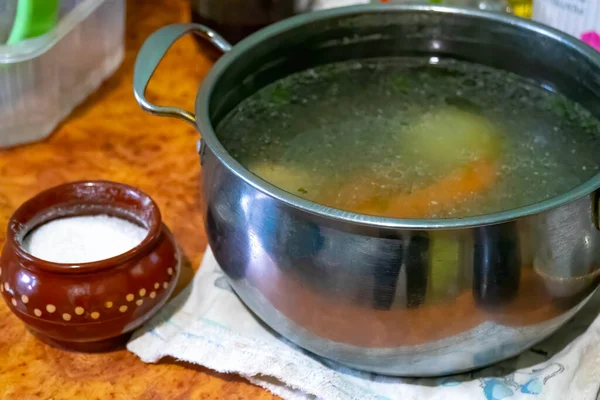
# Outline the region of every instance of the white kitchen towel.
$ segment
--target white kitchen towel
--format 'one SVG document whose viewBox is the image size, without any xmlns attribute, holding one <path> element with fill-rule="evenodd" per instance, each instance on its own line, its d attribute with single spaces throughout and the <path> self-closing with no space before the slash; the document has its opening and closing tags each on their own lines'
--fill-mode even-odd
<svg viewBox="0 0 600 400">
<path fill-rule="evenodd" d="M 282 338 L 261 323 L 245 307 L 229 286 L 211 251 L 207 249 L 203 262 L 192 283 L 167 305 L 145 326 L 135 333 L 127 347 L 145 362 L 155 362 L 166 356 L 203 366 L 221 372 L 238 374 L 282 397 L 289 400 L 310 399 L 343 400 L 349 399 L 384 400 L 439 399 L 476 400 L 540 400 L 595 400 L 600 388 L 600 290 L 595 294 L 587 305 L 564 327 L 550 338 L 518 357 L 475 372 L 441 378 L 396 378 L 355 371 L 310 354 Z"/>
</svg>

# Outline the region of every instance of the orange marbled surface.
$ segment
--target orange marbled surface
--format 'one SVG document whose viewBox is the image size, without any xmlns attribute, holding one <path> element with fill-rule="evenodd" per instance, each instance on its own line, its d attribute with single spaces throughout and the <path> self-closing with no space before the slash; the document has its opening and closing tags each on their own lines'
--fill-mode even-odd
<svg viewBox="0 0 600 400">
<path fill-rule="evenodd" d="M 189 2 L 185 0 L 132 0 L 127 3 L 126 57 L 119 70 L 65 120 L 48 139 L 42 142 L 0 151 L 0 247 L 4 242 L 6 221 L 20 204 L 43 189 L 68 181 L 84 179 L 107 179 L 138 186 L 154 198 L 161 209 L 164 220 L 174 233 L 191 263 L 187 268 L 188 280 L 192 272 L 190 265 L 198 266 L 207 243 L 198 204 L 198 180 L 200 168 L 195 148 L 198 135 L 191 126 L 175 120 L 155 117 L 141 111 L 132 95 L 132 73 L 135 56 L 143 41 L 151 32 L 166 24 L 189 20 Z M 34 338 L 0 301 L 0 399 L 271 399 L 275 397 L 237 377 L 214 373 L 205 369 L 166 360 L 157 365 L 145 364 L 125 350 L 102 354 L 71 353 L 52 348 Z M 149 98 L 159 103 L 192 108 L 197 87 L 211 66 L 211 61 L 200 53 L 192 38 L 186 36 L 175 45 L 164 60 L 149 88 Z"/>
</svg>

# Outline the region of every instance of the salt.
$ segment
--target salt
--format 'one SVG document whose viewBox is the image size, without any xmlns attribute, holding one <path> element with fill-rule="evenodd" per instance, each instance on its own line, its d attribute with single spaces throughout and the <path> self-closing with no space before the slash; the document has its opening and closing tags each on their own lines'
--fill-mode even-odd
<svg viewBox="0 0 600 400">
<path fill-rule="evenodd" d="M 33 256 L 47 261 L 59 263 L 79 263 L 92 262 L 110 258 L 125 253 L 140 244 L 147 235 L 148 230 L 124 219 L 105 215 L 97 215 L 95 216 L 84 216 L 70 217 L 53 220 L 36 228 L 26 236 L 23 242 L 24 249 Z"/>
</svg>

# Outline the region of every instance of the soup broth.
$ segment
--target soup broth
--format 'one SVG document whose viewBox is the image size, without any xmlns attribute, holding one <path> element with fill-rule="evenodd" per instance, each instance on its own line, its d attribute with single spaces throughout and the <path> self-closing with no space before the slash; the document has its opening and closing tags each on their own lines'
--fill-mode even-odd
<svg viewBox="0 0 600 400">
<path fill-rule="evenodd" d="M 599 121 L 580 105 L 511 73 L 455 60 L 407 58 L 386 58 L 328 64 L 294 74 L 263 88 L 237 106 L 217 127 L 217 135 L 231 155 L 252 172 L 269 182 L 293 194 L 318 203 L 340 209 L 364 214 L 404 218 L 457 218 L 498 212 L 539 202 L 565 192 L 598 173 Z"/>
</svg>

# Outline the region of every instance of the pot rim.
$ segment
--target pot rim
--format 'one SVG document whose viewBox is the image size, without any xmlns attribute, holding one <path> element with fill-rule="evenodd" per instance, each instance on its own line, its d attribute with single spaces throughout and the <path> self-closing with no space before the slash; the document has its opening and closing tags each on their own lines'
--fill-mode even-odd
<svg viewBox="0 0 600 400">
<path fill-rule="evenodd" d="M 265 40 L 284 32 L 315 22 L 343 16 L 374 14 L 381 13 L 384 6 L 386 12 L 430 12 L 452 14 L 488 20 L 507 25 L 517 26 L 523 30 L 543 35 L 574 50 L 584 58 L 588 59 L 600 69 L 600 53 L 576 38 L 545 25 L 511 15 L 464 8 L 426 5 L 384 5 L 371 4 L 337 8 L 303 14 L 273 24 L 245 38 L 219 59 L 206 76 L 196 96 L 195 109 L 197 118 L 196 127 L 202 134 L 202 138 L 213 153 L 228 170 L 262 193 L 296 209 L 339 222 L 383 228 L 396 229 L 457 229 L 503 223 L 550 210 L 571 202 L 590 194 L 600 187 L 600 172 L 579 185 L 557 196 L 526 206 L 500 212 L 462 218 L 436 219 L 405 219 L 364 215 L 322 205 L 302 198 L 279 188 L 253 174 L 232 157 L 218 139 L 209 116 L 209 106 L 213 90 L 223 74 L 234 61 L 244 55 Z"/>
<path fill-rule="evenodd" d="M 153 246 L 155 242 L 159 237 L 163 228 L 162 219 L 159 207 L 152 198 L 140 189 L 123 183 L 103 180 L 83 180 L 65 183 L 42 191 L 22 204 L 13 214 L 9 220 L 6 239 L 18 257 L 27 262 L 25 268 L 32 267 L 54 273 L 67 274 L 82 274 L 115 268 L 121 266 L 132 259 L 147 253 Z M 25 213 L 31 209 L 35 209 L 35 201 L 41 198 L 46 197 L 70 188 L 77 188 L 80 187 L 95 187 L 114 188 L 133 193 L 140 198 L 139 203 L 150 212 L 149 218 L 143 221 L 147 226 L 148 231 L 142 242 L 128 251 L 109 258 L 90 262 L 61 263 L 50 261 L 36 257 L 28 252 L 22 245 L 22 240 L 19 240 L 23 225 L 20 221 Z M 107 208 L 119 209 L 119 207 L 106 203 Z M 37 216 L 44 211 L 36 211 Z"/>
</svg>

